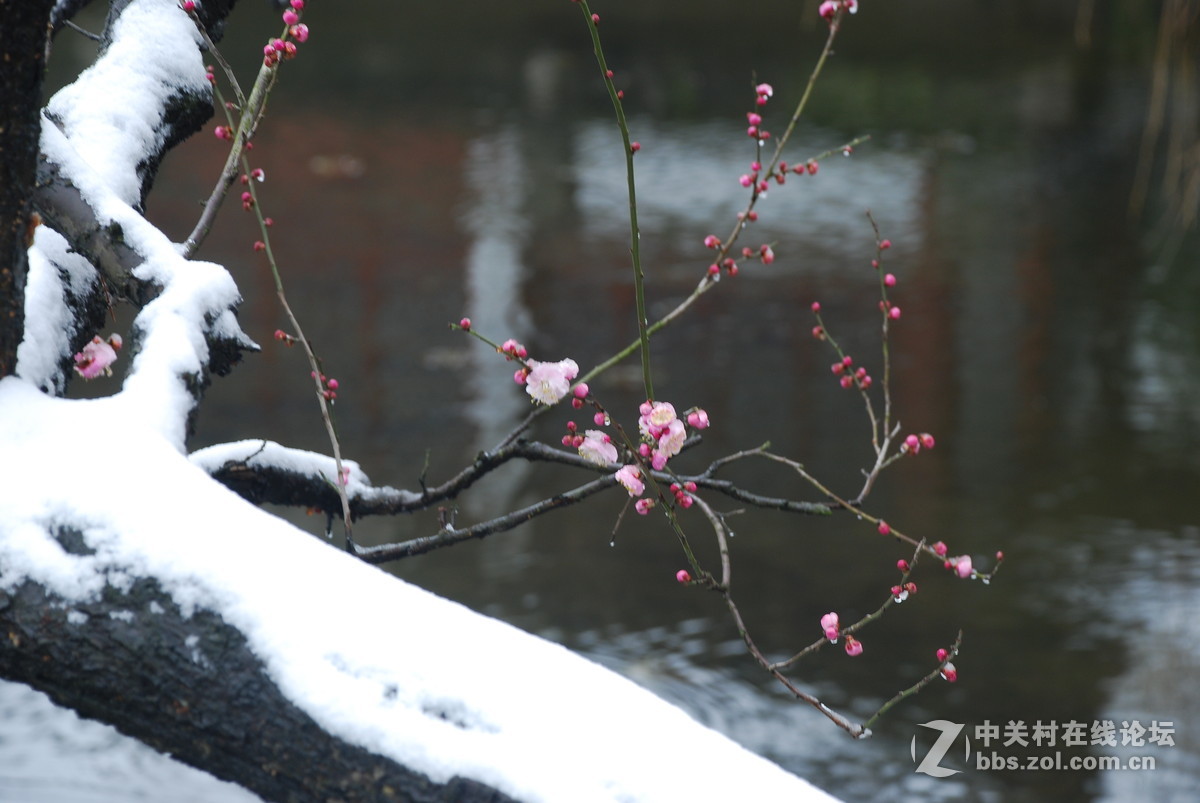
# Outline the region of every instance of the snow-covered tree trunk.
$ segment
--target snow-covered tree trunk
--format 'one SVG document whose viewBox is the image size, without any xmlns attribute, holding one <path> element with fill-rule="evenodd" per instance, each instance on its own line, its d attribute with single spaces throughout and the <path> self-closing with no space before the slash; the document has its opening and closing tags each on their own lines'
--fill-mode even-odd
<svg viewBox="0 0 1200 803">
<path fill-rule="evenodd" d="M 456 776 L 441 784 L 392 760 L 329 733 L 282 693 L 261 661 L 248 646 L 244 634 L 211 610 L 198 610 L 188 617 L 152 576 L 130 576 L 127 589 L 107 586 L 98 598 L 80 602 L 65 599 L 38 582 L 27 580 L 0 592 L 0 632 L 4 633 L 3 665 L 5 677 L 23 681 L 84 716 L 104 722 L 177 759 L 247 788 L 267 800 L 298 801 L 359 800 L 452 801 L 505 801 L 513 799 L 479 782 Z M 56 537 L 63 550 L 89 551 L 80 533 L 64 529 Z"/>
</svg>

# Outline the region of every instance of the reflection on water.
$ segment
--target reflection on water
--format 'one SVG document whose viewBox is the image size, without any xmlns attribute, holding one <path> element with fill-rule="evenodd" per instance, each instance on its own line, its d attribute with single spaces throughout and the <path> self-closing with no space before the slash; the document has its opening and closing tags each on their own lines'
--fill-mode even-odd
<svg viewBox="0 0 1200 803">
<path fill-rule="evenodd" d="M 609 548 L 622 500 L 611 496 L 531 522 L 527 528 L 393 567 L 397 575 L 563 643 L 623 672 L 738 740 L 849 800 L 1184 800 L 1200 783 L 1197 600 L 1200 577 L 1200 406 L 1200 294 L 1194 237 L 1163 257 L 1126 213 L 1146 84 L 1137 64 L 1094 65 L 1070 49 L 1000 25 L 996 66 L 955 71 L 938 52 L 893 54 L 891 64 L 835 64 L 812 126 L 799 129 L 794 162 L 869 130 L 873 141 L 769 192 L 747 243 L 771 242 L 779 258 L 771 267 L 749 265 L 655 341 L 656 385 L 665 398 L 707 408 L 715 424 L 684 468 L 769 440 L 839 488 L 855 489 L 869 453 L 862 411 L 829 378 L 830 353 L 810 338 L 809 303 L 818 298 L 843 345 L 878 375 L 873 236 L 863 214 L 868 206 L 896 246 L 886 255 L 904 315 L 892 340 L 898 415 L 906 430 L 935 432 L 938 448 L 899 465 L 882 479 L 869 504 L 905 530 L 948 543 L 986 566 L 997 548 L 1010 559 L 993 585 L 952 581 L 933 567 L 918 573 L 921 593 L 864 633 L 861 659 L 825 650 L 800 670 L 801 681 L 835 707 L 861 718 L 929 668 L 933 651 L 966 630 L 958 684 L 938 684 L 897 708 L 865 743 L 851 742 L 814 712 L 790 701 L 752 665 L 718 601 L 672 581 L 682 558 L 661 522 L 627 516 Z M 435 482 L 494 441 L 529 408 L 506 363 L 444 325 L 465 315 L 492 338 L 519 337 L 537 358 L 575 357 L 586 368 L 634 336 L 620 141 L 601 104 L 581 112 L 562 52 L 544 47 L 512 73 L 498 101 L 471 104 L 455 86 L 442 89 L 436 112 L 402 97 L 363 120 L 313 102 L 303 118 L 282 104 L 258 140 L 279 229 L 292 300 L 344 389 L 338 410 L 345 448 L 378 482 L 413 487 L 426 459 Z M 651 311 L 661 312 L 689 292 L 708 263 L 702 236 L 729 232 L 753 149 L 740 129 L 744 86 L 710 102 L 730 114 L 633 118 Z M 819 615 L 834 608 L 846 619 L 874 607 L 904 553 L 843 516 L 822 522 L 755 512 L 734 519 L 734 585 L 749 626 L 769 653 L 782 655 L 813 637 Z M 1177 746 L 1155 748 L 1155 772 L 966 772 L 945 780 L 914 774 L 909 748 L 918 724 L 937 718 L 960 722 L 1173 720 Z M 271 347 L 249 367 L 214 385 L 196 444 L 261 435 L 306 448 L 323 449 L 300 362 Z M 230 213 L 203 256 L 232 265 L 247 298 L 242 323 L 262 342 L 279 323 L 268 283 L 245 258 L 251 236 Z M 460 525 L 571 487 L 583 478 L 540 466 L 502 471 L 462 502 Z M 188 176 L 212 154 L 206 142 L 163 171 L 181 200 L 152 207 L 151 214 L 184 233 L 206 184 Z M 430 533 L 431 516 L 360 524 L 369 541 Z M 638 381 L 619 370 L 595 385 L 613 409 L 635 409 Z M 804 494 L 789 477 L 749 462 L 732 473 L 767 492 Z M 363 169 L 357 176 L 311 176 L 294 168 L 320 155 L 351 155 Z M 683 57 L 663 51 L 663 65 L 640 65 L 648 96 L 687 84 L 670 65 Z M 974 13 L 988 25 L 1019 24 L 992 6 Z M 714 557 L 699 522 L 686 519 L 705 561 Z M 565 411 L 540 434 L 553 443 L 562 433 Z M 864 33 L 886 51 L 890 32 Z M 4 723 L 0 749 L 20 738 Z"/>
</svg>

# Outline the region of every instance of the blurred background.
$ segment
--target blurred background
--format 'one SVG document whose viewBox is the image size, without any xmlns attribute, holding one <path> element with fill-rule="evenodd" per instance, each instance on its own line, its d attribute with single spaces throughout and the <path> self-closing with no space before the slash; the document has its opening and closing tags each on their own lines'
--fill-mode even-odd
<svg viewBox="0 0 1200 803">
<path fill-rule="evenodd" d="M 718 598 L 673 581 L 685 561 L 662 518 L 625 516 L 610 547 L 623 493 L 537 519 L 519 530 L 386 567 L 400 577 L 573 648 L 646 686 L 748 747 L 848 800 L 1190 801 L 1200 784 L 1200 624 L 1200 279 L 1195 219 L 1200 183 L 1196 0 L 863 3 L 848 20 L 785 159 L 795 163 L 865 133 L 872 140 L 769 193 L 741 244 L 773 244 L 774 265 L 747 264 L 653 342 L 656 391 L 679 407 L 704 406 L 714 421 L 701 446 L 677 460 L 682 471 L 768 440 L 833 488 L 853 496 L 872 457 L 864 408 L 829 373 L 833 352 L 810 336 L 813 300 L 844 347 L 881 380 L 872 214 L 895 246 L 885 255 L 903 317 L 892 330 L 894 412 L 906 431 L 934 433 L 938 446 L 888 470 L 867 502 L 868 511 L 988 568 L 997 549 L 1008 559 L 991 585 L 961 580 L 925 563 L 914 576 L 921 593 L 861 633 L 862 657 L 824 649 L 796 669 L 797 683 L 858 719 L 935 666 L 934 651 L 965 631 L 957 684 L 937 683 L 896 708 L 860 743 L 781 690 L 749 658 Z M 254 152 L 291 301 L 340 389 L 337 410 L 343 448 L 376 482 L 414 489 L 423 471 L 436 484 L 502 437 L 530 408 L 505 362 L 446 325 L 467 314 L 488 337 L 521 339 L 535 358 L 595 364 L 636 337 L 621 143 L 579 10 L 564 0 L 531 0 L 516 7 L 469 0 L 455 4 L 309 3 L 310 40 L 285 67 Z M 759 80 L 775 85 L 764 126 L 780 135 L 825 39 L 815 2 L 613 1 L 594 6 L 636 141 L 643 256 L 652 318 L 690 293 L 708 265 L 705 234 L 727 235 L 747 197 L 737 180 L 756 156 L 744 124 Z M 847 623 L 879 605 L 908 551 L 848 516 L 813 519 L 750 510 L 734 519 L 733 586 L 751 632 L 769 655 L 784 657 L 818 636 L 820 614 L 836 609 Z M 86 726 L 21 686 L 0 685 L 0 800 L 27 801 L 247 800 L 245 793 L 168 761 L 100 726 Z M 283 322 L 251 218 L 230 202 L 199 256 L 228 265 L 244 292 L 242 325 L 265 349 L 210 390 L 193 445 L 256 437 L 328 452 L 302 356 L 270 339 Z M 980 771 L 952 756 L 943 763 L 966 771 L 942 780 L 915 773 L 910 751 L 933 742 L 919 725 L 936 718 L 975 725 L 1104 720 L 1173 723 L 1175 745 L 998 748 L 1005 755 L 1153 756 L 1155 771 Z M 172 238 L 185 238 L 224 158 L 219 142 L 199 135 L 168 157 L 146 211 Z M 588 479 L 554 467 L 509 465 L 460 499 L 460 527 L 572 487 Z M 262 43 L 279 24 L 267 3 L 243 3 L 222 48 L 249 84 Z M 728 475 L 766 492 L 816 500 L 816 494 L 768 463 L 741 463 Z M 641 373 L 631 361 L 592 385 L 610 408 L 636 416 Z M 358 523 L 364 541 L 395 541 L 436 531 L 433 514 Z M 92 57 L 88 42 L 64 32 L 51 61 L 66 76 Z M 701 515 L 683 517 L 704 560 L 716 560 Z M 664 766 L 697 784 L 705 773 L 664 748 Z M 539 435 L 557 442 L 570 410 L 544 417 Z M 324 518 L 282 511 L 319 538 Z"/>
</svg>

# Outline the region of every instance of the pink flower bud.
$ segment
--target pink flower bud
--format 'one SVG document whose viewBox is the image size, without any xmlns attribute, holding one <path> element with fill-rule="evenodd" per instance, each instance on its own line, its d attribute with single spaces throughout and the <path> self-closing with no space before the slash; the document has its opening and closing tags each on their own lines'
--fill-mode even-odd
<svg viewBox="0 0 1200 803">
<path fill-rule="evenodd" d="M 582 382 L 575 385 L 573 389 L 573 395 L 578 399 L 582 399 L 586 398 L 589 392 L 589 386 L 585 383 Z"/>
<path fill-rule="evenodd" d="M 685 584 L 691 582 L 691 577 L 690 573 L 686 570 L 680 569 L 676 574 L 676 579 L 678 583 Z"/>
<path fill-rule="evenodd" d="M 935 438 L 929 433 L 922 433 L 918 436 L 923 447 L 927 449 L 932 449 L 935 445 Z"/>
<path fill-rule="evenodd" d="M 305 24 L 302 23 L 297 25 L 293 25 L 289 30 L 289 35 L 298 42 L 303 43 L 307 42 L 309 35 L 309 27 Z"/>
<path fill-rule="evenodd" d="M 471 327 L 471 322 L 469 318 L 465 317 L 460 320 L 459 324 L 460 328 L 466 331 L 470 331 Z"/>
<path fill-rule="evenodd" d="M 945 661 L 949 654 L 947 650 L 943 648 L 939 648 L 936 653 L 937 662 L 941 663 Z"/>
<path fill-rule="evenodd" d="M 713 234 L 709 234 L 703 240 L 705 247 L 712 249 L 718 248 L 721 244 L 720 239 Z"/>
<path fill-rule="evenodd" d="M 888 312 L 888 316 L 893 320 L 898 320 L 901 316 L 901 309 L 897 306 L 892 306 Z"/>
<path fill-rule="evenodd" d="M 635 511 L 640 515 L 647 515 L 649 511 L 655 506 L 655 500 L 650 498 L 640 498 L 635 503 Z"/>
<path fill-rule="evenodd" d="M 639 151 L 641 147 L 639 142 L 635 141 L 630 144 L 630 150 L 635 153 Z"/>
<path fill-rule="evenodd" d="M 704 430 L 710 426 L 709 418 L 705 410 L 701 409 L 697 409 L 687 415 L 687 421 L 690 426 L 697 430 Z"/>
<path fill-rule="evenodd" d="M 609 423 L 606 414 L 602 412 L 596 412 L 593 418 L 594 424 L 597 426 L 605 426 Z"/>
<path fill-rule="evenodd" d="M 949 682 L 954 683 L 958 678 L 957 670 L 952 663 L 946 663 L 940 673 L 943 678 Z"/>
<path fill-rule="evenodd" d="M 285 25 L 292 26 L 299 22 L 299 15 L 294 10 L 288 9 L 282 15 L 282 19 Z"/>
<path fill-rule="evenodd" d="M 891 529 L 887 522 L 881 520 L 878 525 L 878 531 L 880 534 L 885 536 L 891 534 Z"/>
<path fill-rule="evenodd" d="M 905 438 L 904 444 L 910 452 L 914 452 L 919 451 L 920 445 L 920 441 L 917 435 L 911 434 Z"/>
<path fill-rule="evenodd" d="M 889 273 L 884 276 L 884 284 L 888 287 L 894 287 L 896 283 L 896 278 L 893 274 Z"/>
<path fill-rule="evenodd" d="M 762 121 L 762 116 L 754 112 L 747 112 L 747 119 L 748 123 L 752 126 L 756 126 L 760 125 Z"/>
<path fill-rule="evenodd" d="M 903 572 L 908 572 L 910 569 L 910 565 L 907 560 L 901 559 L 897 561 L 897 569 Z"/>
<path fill-rule="evenodd" d="M 811 310 L 815 313 L 819 313 L 821 309 L 820 302 L 814 301 L 811 305 Z"/>
<path fill-rule="evenodd" d="M 955 560 L 955 568 L 957 575 L 961 578 L 965 579 L 969 577 L 973 574 L 973 568 L 972 559 L 968 556 L 963 555 Z"/>
<path fill-rule="evenodd" d="M 862 654 L 863 650 L 862 644 L 852 636 L 846 636 L 845 652 L 851 657 L 855 657 Z"/>
<path fill-rule="evenodd" d="M 942 541 L 938 541 L 932 545 L 932 548 L 937 555 L 943 557 L 947 554 L 948 550 L 947 546 Z"/>
<path fill-rule="evenodd" d="M 739 183 L 744 187 L 749 188 L 754 182 L 753 178 L 750 175 L 744 174 L 739 178 Z"/>
<path fill-rule="evenodd" d="M 886 250 L 890 248 L 892 244 L 889 239 L 885 239 L 880 242 L 878 246 L 880 250 Z"/>
</svg>

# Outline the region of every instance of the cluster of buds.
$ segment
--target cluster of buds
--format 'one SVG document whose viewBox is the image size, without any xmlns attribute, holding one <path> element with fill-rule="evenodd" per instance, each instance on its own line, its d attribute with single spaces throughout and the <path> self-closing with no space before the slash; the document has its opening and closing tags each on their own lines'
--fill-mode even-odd
<svg viewBox="0 0 1200 803">
<path fill-rule="evenodd" d="M 911 595 L 917 593 L 918 588 L 915 582 L 910 581 L 902 584 L 893 585 L 890 590 L 894 601 L 899 604 L 904 601 Z"/>
<path fill-rule="evenodd" d="M 101 375 L 112 376 L 111 365 L 117 360 L 117 352 L 121 350 L 123 343 L 123 338 L 119 334 L 113 333 L 105 340 L 96 335 L 93 339 L 84 345 L 80 352 L 74 355 L 74 371 L 86 380 L 91 380 Z"/>
<path fill-rule="evenodd" d="M 839 10 L 845 10 L 852 14 L 857 13 L 857 0 L 824 0 L 819 7 L 818 11 L 821 17 L 832 23 L 834 20 Z"/>
<path fill-rule="evenodd" d="M 904 454 L 916 454 L 922 449 L 933 449 L 936 443 L 934 436 L 927 432 L 918 434 L 909 434 L 900 447 L 900 452 Z"/>
<path fill-rule="evenodd" d="M 839 618 L 837 612 L 830 612 L 821 617 L 820 624 L 826 638 L 833 644 L 837 643 L 841 635 Z M 845 650 L 848 656 L 855 657 L 863 653 L 863 644 L 853 636 L 845 634 Z"/>
<path fill-rule="evenodd" d="M 937 660 L 942 666 L 940 673 L 941 677 L 952 683 L 958 679 L 958 674 L 955 665 L 948 661 L 949 653 L 945 648 L 939 648 L 936 653 Z"/>
<path fill-rule="evenodd" d="M 323 374 L 318 375 L 315 371 L 309 374 L 315 379 L 319 379 L 322 387 L 321 394 L 324 399 L 331 402 L 337 398 L 337 391 L 340 385 L 337 379 L 328 378 Z"/>
<path fill-rule="evenodd" d="M 853 368 L 853 358 L 846 354 L 842 359 L 832 364 L 831 369 L 832 373 L 839 378 L 839 384 L 845 389 L 856 387 L 861 390 L 865 390 L 871 386 L 873 380 L 864 367 Z"/>
<path fill-rule="evenodd" d="M 294 58 L 297 53 L 297 43 L 302 44 L 308 40 L 309 34 L 308 26 L 300 22 L 300 17 L 305 5 L 305 0 L 290 0 L 289 7 L 282 13 L 282 19 L 287 28 L 283 37 L 270 40 L 263 50 L 264 56 L 264 66 L 273 67 L 281 60 Z"/>
<path fill-rule="evenodd" d="M 692 481 L 687 481 L 682 484 L 676 483 L 672 483 L 670 489 L 678 504 L 685 509 L 691 507 L 694 502 L 692 495 L 697 489 L 696 483 Z"/>
</svg>

